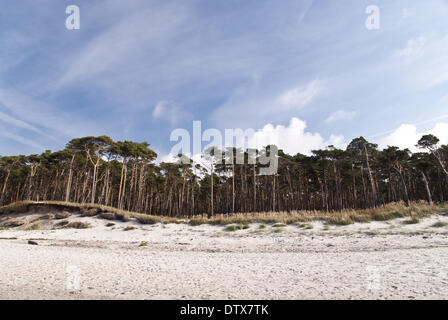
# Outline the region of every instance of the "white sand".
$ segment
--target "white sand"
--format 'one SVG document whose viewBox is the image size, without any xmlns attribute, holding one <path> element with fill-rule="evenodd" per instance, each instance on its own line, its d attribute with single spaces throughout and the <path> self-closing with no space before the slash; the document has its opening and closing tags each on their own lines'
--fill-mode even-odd
<svg viewBox="0 0 448 320">
<path fill-rule="evenodd" d="M 448 299 L 448 227 L 435 228 L 431 227 L 437 221 L 448 222 L 448 216 L 436 215 L 413 225 L 402 224 L 404 219 L 397 219 L 390 222 L 377 222 L 339 227 L 333 226 L 326 230 L 321 222 L 312 223 L 313 230 L 288 225 L 278 233 L 269 224 L 264 230 L 253 224 L 250 229 L 227 233 L 222 226 L 159 225 L 144 226 L 134 222 L 115 222 L 115 227 L 106 227 L 106 220 L 73 216 L 67 220 L 89 222 L 93 228 L 80 230 L 72 229 L 27 231 L 23 230 L 0 230 L 0 299 L 415 299 Z M 28 239 L 34 239 L 39 245 L 27 245 Z M 124 231 L 125 226 L 135 226 L 136 230 Z M 143 240 L 148 246 L 139 246 Z"/>
</svg>

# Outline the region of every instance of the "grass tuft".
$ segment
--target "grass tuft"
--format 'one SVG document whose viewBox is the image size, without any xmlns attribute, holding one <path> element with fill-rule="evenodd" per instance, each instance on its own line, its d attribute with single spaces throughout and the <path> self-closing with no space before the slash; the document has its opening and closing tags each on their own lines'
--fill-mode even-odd
<svg viewBox="0 0 448 320">
<path fill-rule="evenodd" d="M 404 221 L 403 223 L 406 224 L 410 225 L 412 224 L 416 224 L 420 223 L 420 219 L 416 217 L 413 217 L 409 219 Z"/>
<path fill-rule="evenodd" d="M 225 231 L 230 232 L 234 232 L 240 230 L 249 229 L 250 227 L 249 225 L 245 224 L 239 224 L 237 225 L 230 225 L 225 228 Z"/>
<path fill-rule="evenodd" d="M 34 230 L 38 230 L 40 228 L 40 224 L 36 223 L 37 224 L 34 224 L 27 229 L 28 230 L 30 231 Z"/>
<path fill-rule="evenodd" d="M 280 228 L 285 227 L 288 225 L 284 223 L 276 223 L 271 226 L 274 228 Z"/>
<path fill-rule="evenodd" d="M 305 230 L 309 230 L 314 228 L 313 225 L 309 224 L 305 224 L 301 223 L 297 225 L 297 227 L 305 229 Z M 327 225 L 326 227 L 328 227 Z"/>
<path fill-rule="evenodd" d="M 448 226 L 448 223 L 439 221 L 439 222 L 436 223 L 431 226 L 431 227 L 436 228 L 440 228 Z"/>
<path fill-rule="evenodd" d="M 335 217 L 330 217 L 326 219 L 326 223 L 327 225 L 346 226 L 354 223 L 354 222 L 350 216 L 333 216 Z"/>
</svg>

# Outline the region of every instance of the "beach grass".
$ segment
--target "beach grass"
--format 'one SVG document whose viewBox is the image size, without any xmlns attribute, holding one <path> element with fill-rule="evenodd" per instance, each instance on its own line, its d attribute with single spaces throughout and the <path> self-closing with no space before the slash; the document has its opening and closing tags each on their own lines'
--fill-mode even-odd
<svg viewBox="0 0 448 320">
<path fill-rule="evenodd" d="M 279 224 L 285 225 L 321 221 L 328 225 L 346 226 L 357 222 L 362 223 L 373 221 L 385 221 L 397 218 L 410 218 L 410 221 L 415 222 L 419 219 L 436 213 L 440 213 L 448 210 L 448 203 L 443 203 L 431 205 L 424 201 L 414 202 L 407 206 L 402 202 L 392 203 L 376 208 L 357 210 L 352 209 L 332 212 L 318 211 L 267 212 L 224 214 L 218 214 L 210 218 L 206 214 L 189 217 L 177 217 L 159 216 L 133 212 L 96 204 L 83 204 L 66 202 L 50 201 L 35 202 L 31 201 L 22 201 L 0 207 L 0 214 L 8 214 L 32 212 L 36 209 L 40 212 L 51 211 L 64 212 L 64 217 L 69 213 L 84 213 L 88 211 L 88 216 L 98 215 L 104 219 L 127 221 L 134 219 L 143 224 L 151 224 L 188 223 L 193 226 L 205 224 L 218 225 L 238 225 L 247 226 L 253 223 L 268 224 L 274 225 Z"/>
</svg>

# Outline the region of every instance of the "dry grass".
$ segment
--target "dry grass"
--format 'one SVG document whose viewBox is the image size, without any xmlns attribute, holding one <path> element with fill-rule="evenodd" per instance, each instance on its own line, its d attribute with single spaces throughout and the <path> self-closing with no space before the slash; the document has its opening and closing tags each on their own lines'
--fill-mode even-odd
<svg viewBox="0 0 448 320">
<path fill-rule="evenodd" d="M 150 215 L 126 211 L 111 207 L 104 206 L 97 204 L 82 204 L 52 201 L 34 202 L 27 201 L 10 204 L 6 206 L 0 207 L 0 214 L 23 213 L 35 210 L 45 211 L 47 208 L 50 213 L 53 210 L 82 213 L 90 210 L 95 211 L 103 217 L 107 216 L 112 220 L 118 220 L 127 221 L 133 219 L 138 220 L 141 224 L 172 223 L 189 223 L 193 225 L 209 224 L 216 225 L 246 225 L 251 223 L 272 224 L 280 223 L 285 224 L 307 223 L 313 221 L 322 221 L 329 225 L 348 225 L 356 222 L 383 221 L 390 220 L 396 218 L 406 218 L 417 219 L 437 213 L 448 210 L 448 203 L 444 203 L 431 206 L 427 203 L 423 201 L 413 203 L 407 208 L 403 202 L 387 204 L 383 207 L 363 210 L 346 210 L 339 212 L 307 211 L 281 212 L 242 213 L 232 214 L 223 214 L 208 218 L 206 215 L 183 219 L 171 217 Z"/>
<path fill-rule="evenodd" d="M 32 231 L 33 230 L 38 230 L 40 228 L 40 224 L 36 223 L 38 224 L 34 224 L 27 229 L 28 230 Z"/>
<path fill-rule="evenodd" d="M 445 203 L 431 206 L 425 202 L 415 202 L 408 207 L 403 203 L 394 203 L 388 204 L 383 207 L 361 210 L 346 210 L 338 212 L 308 211 L 280 212 L 248 213 L 249 214 L 218 215 L 209 219 L 205 216 L 196 217 L 190 220 L 191 225 L 208 224 L 218 224 L 223 225 L 232 224 L 259 223 L 272 224 L 279 223 L 288 224 L 303 223 L 315 221 L 322 221 L 329 225 L 348 225 L 356 222 L 363 223 L 374 221 L 385 221 L 397 218 L 403 218 L 407 217 L 416 219 L 428 216 L 432 214 L 448 210 L 448 203 Z"/>
</svg>

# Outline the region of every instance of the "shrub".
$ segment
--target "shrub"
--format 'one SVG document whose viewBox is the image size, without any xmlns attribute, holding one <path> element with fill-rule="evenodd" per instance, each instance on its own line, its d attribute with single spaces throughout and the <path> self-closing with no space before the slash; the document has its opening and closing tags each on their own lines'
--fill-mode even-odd
<svg viewBox="0 0 448 320">
<path fill-rule="evenodd" d="M 122 230 L 127 231 L 135 230 L 137 228 L 133 226 L 128 226 Z"/>
<path fill-rule="evenodd" d="M 141 224 L 145 224 L 150 225 L 155 224 L 159 222 L 158 220 L 150 216 L 146 217 L 140 216 L 137 219 Z"/>
<path fill-rule="evenodd" d="M 62 221 L 56 224 L 55 225 L 55 226 L 60 227 L 64 227 L 70 223 L 67 221 Z"/>
<path fill-rule="evenodd" d="M 116 219 L 119 220 L 124 221 L 122 222 L 127 222 L 131 220 L 130 217 L 124 214 L 116 213 L 115 216 Z"/>
<path fill-rule="evenodd" d="M 116 220 L 116 215 L 115 213 L 105 212 L 106 213 L 101 213 L 99 216 L 100 218 L 108 220 Z"/>
<path fill-rule="evenodd" d="M 59 212 L 55 215 L 55 219 L 65 219 L 71 216 L 71 214 L 67 211 L 61 211 L 63 212 Z"/>
<path fill-rule="evenodd" d="M 142 241 L 139 246 L 140 247 L 144 247 L 148 245 L 149 244 L 145 241 Z"/>
<path fill-rule="evenodd" d="M 85 229 L 90 227 L 90 224 L 83 222 L 73 222 L 66 225 L 66 228 L 81 229 Z"/>
<path fill-rule="evenodd" d="M 92 208 L 93 209 L 88 209 L 82 208 L 81 211 L 81 217 L 90 217 L 95 216 L 99 214 L 98 209 Z"/>
</svg>

